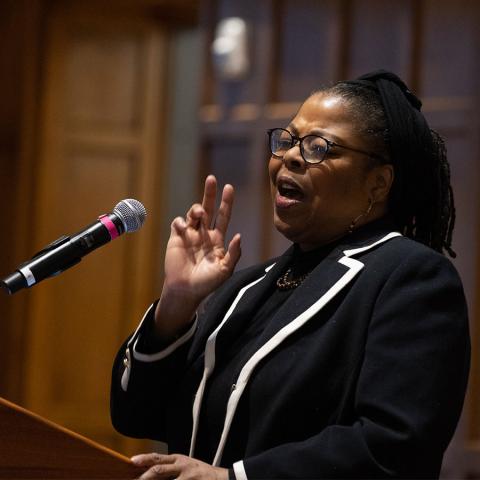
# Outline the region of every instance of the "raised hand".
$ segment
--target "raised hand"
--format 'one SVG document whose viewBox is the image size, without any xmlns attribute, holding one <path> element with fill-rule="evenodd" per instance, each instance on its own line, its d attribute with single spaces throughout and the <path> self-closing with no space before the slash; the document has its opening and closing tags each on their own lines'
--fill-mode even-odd
<svg viewBox="0 0 480 480">
<path fill-rule="evenodd" d="M 233 203 L 234 191 L 232 185 L 226 185 L 223 190 L 221 204 L 215 215 L 215 203 L 217 184 L 215 177 L 211 175 L 206 178 L 202 204 L 194 204 L 187 213 L 186 218 L 178 217 L 172 222 L 170 238 L 167 247 L 165 261 L 165 287 L 179 291 L 195 299 L 201 300 L 213 291 L 231 275 L 240 255 L 240 234 L 235 235 L 226 250 L 225 245 L 225 235 L 230 219 Z"/>
<path fill-rule="evenodd" d="M 217 183 L 215 176 L 211 175 L 206 178 L 202 204 L 194 204 L 187 213 L 186 218 L 176 217 L 171 225 L 171 234 L 167 246 L 165 260 L 165 279 L 161 299 L 157 307 L 156 319 L 159 336 L 166 337 L 176 334 L 188 322 L 201 301 L 222 284 L 232 273 L 241 253 L 240 246 L 240 235 L 236 234 L 225 249 L 225 235 L 231 216 L 234 194 L 232 185 L 225 185 L 220 205 L 217 212 L 215 206 Z M 167 317 L 171 318 L 167 326 Z"/>
</svg>

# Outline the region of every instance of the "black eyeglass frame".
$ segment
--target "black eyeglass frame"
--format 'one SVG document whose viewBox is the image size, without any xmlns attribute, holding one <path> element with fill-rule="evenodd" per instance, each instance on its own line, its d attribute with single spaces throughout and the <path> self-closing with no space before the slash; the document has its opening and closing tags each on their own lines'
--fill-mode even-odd
<svg viewBox="0 0 480 480">
<path fill-rule="evenodd" d="M 267 133 L 269 137 L 269 148 L 272 155 L 277 158 L 283 158 L 284 155 L 281 156 L 276 154 L 272 151 L 272 133 L 276 130 L 281 130 L 288 133 L 291 137 L 292 141 L 289 149 L 293 148 L 298 142 L 302 158 L 306 163 L 315 165 L 323 162 L 329 153 L 330 148 L 334 147 L 338 147 L 364 154 L 372 158 L 376 158 L 385 162 L 385 159 L 380 155 L 362 150 L 346 146 L 330 140 L 318 134 L 309 134 L 302 137 L 296 136 L 286 129 L 278 127 L 270 129 L 268 129 Z M 327 147 L 321 160 L 317 161 L 307 160 L 304 155 L 303 140 L 308 137 L 313 137 L 320 138 L 326 142 Z"/>
</svg>

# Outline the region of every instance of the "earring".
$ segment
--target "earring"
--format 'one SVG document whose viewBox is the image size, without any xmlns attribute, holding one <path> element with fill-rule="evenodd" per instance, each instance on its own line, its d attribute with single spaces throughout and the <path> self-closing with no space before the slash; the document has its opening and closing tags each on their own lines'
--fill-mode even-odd
<svg viewBox="0 0 480 480">
<path fill-rule="evenodd" d="M 369 204 L 367 210 L 363 213 L 362 213 L 353 220 L 352 221 L 349 227 L 348 232 L 350 235 L 354 230 L 356 225 L 361 218 L 366 217 L 369 215 L 375 202 L 373 202 L 369 197 Z"/>
</svg>

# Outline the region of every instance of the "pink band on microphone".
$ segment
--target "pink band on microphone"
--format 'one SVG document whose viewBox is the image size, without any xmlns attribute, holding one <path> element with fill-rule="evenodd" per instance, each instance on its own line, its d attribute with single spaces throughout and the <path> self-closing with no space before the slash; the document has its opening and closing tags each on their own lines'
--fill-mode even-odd
<svg viewBox="0 0 480 480">
<path fill-rule="evenodd" d="M 108 215 L 104 214 L 99 217 L 98 218 L 103 225 L 108 229 L 111 239 L 112 240 L 118 237 L 119 235 L 117 228 L 113 222 L 108 216 Z"/>
</svg>

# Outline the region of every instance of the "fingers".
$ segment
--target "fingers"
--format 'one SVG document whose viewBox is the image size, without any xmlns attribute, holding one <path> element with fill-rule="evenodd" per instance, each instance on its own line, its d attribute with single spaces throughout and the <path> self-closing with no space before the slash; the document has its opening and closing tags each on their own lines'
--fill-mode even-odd
<svg viewBox="0 0 480 480">
<path fill-rule="evenodd" d="M 167 455 L 156 453 L 149 453 L 147 454 L 140 454 L 132 457 L 131 460 L 136 466 L 145 467 L 149 467 L 161 463 L 174 463 L 175 459 L 171 455 Z"/>
<path fill-rule="evenodd" d="M 197 229 L 202 222 L 208 230 L 211 227 L 212 221 L 215 215 L 215 209 L 217 190 L 217 181 L 215 175 L 208 175 L 205 180 L 204 192 L 202 202 L 202 204 L 194 204 L 187 214 L 187 225 Z"/>
<path fill-rule="evenodd" d="M 217 189 L 217 181 L 214 175 L 208 175 L 205 181 L 204 193 L 202 202 L 202 206 L 205 211 L 206 215 L 205 220 L 205 224 L 210 227 L 214 215 L 216 199 Z"/>
<path fill-rule="evenodd" d="M 183 217 L 177 217 L 172 221 L 171 228 L 172 233 L 176 233 L 180 235 L 184 232 L 187 227 L 187 225 Z"/>
<path fill-rule="evenodd" d="M 231 216 L 234 197 L 234 188 L 229 184 L 225 185 L 223 189 L 221 203 L 215 219 L 215 225 L 211 228 L 212 220 L 215 215 L 215 204 L 217 185 L 216 179 L 213 175 L 209 175 L 206 179 L 203 199 L 202 204 L 194 204 L 186 214 L 185 225 L 181 223 L 179 219 L 174 219 L 175 227 L 175 231 L 179 233 L 183 232 L 186 228 L 190 227 L 198 230 L 202 225 L 207 229 L 214 228 L 223 236 L 225 235 Z"/>
<path fill-rule="evenodd" d="M 187 213 L 185 219 L 178 217 L 174 219 L 171 225 L 171 238 L 178 236 L 190 245 L 192 241 L 197 247 L 201 245 L 206 252 L 210 252 L 213 246 L 223 246 L 225 236 L 231 217 L 234 198 L 234 190 L 232 186 L 228 184 L 224 186 L 220 205 L 215 220 L 215 225 L 210 226 L 215 210 L 216 178 L 210 174 L 205 181 L 205 188 L 203 202 L 202 204 L 194 204 Z M 230 255 L 229 253 L 228 264 L 236 264 L 240 255 L 239 237 L 229 247 Z M 199 234 L 194 234 L 193 229 Z"/>
<path fill-rule="evenodd" d="M 186 226 L 191 227 L 197 230 L 202 223 L 207 224 L 206 219 L 207 215 L 205 210 L 202 205 L 198 204 L 194 204 L 187 213 L 186 218 Z"/>
<path fill-rule="evenodd" d="M 229 244 L 228 249 L 226 253 L 224 258 L 224 262 L 227 267 L 232 272 L 239 259 L 241 255 L 241 238 L 240 234 L 236 234 L 232 239 Z"/>
<path fill-rule="evenodd" d="M 228 470 L 223 468 L 215 467 L 193 458 L 181 454 L 163 455 L 153 453 L 151 454 L 138 455 L 132 458 L 132 462 L 137 466 L 142 467 L 150 467 L 140 478 L 140 480 L 166 479 L 170 480 L 174 478 L 185 478 L 201 480 L 214 479 L 228 479 Z M 149 465 L 154 462 L 152 466 Z"/>
<path fill-rule="evenodd" d="M 139 480 L 147 480 L 170 479 L 178 477 L 180 473 L 180 469 L 176 465 L 170 464 L 165 465 L 161 464 L 157 464 L 150 468 L 139 477 Z"/>
<path fill-rule="evenodd" d="M 224 236 L 228 227 L 229 222 L 231 217 L 232 209 L 234 198 L 234 189 L 230 184 L 226 184 L 223 190 L 221 203 L 218 212 L 215 222 L 215 228 Z"/>
<path fill-rule="evenodd" d="M 164 455 L 156 453 L 152 453 L 146 454 L 137 455 L 131 458 L 132 461 L 136 466 L 150 468 L 141 475 L 140 480 L 167 479 L 176 477 L 181 473 L 181 468 L 176 463 L 176 456 L 172 455 Z"/>
</svg>

